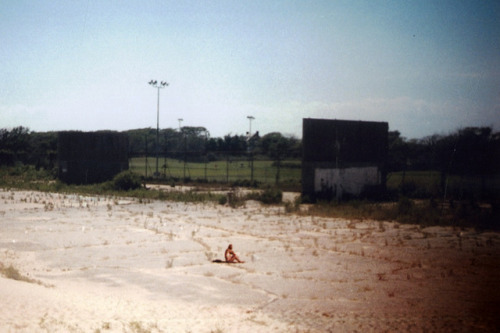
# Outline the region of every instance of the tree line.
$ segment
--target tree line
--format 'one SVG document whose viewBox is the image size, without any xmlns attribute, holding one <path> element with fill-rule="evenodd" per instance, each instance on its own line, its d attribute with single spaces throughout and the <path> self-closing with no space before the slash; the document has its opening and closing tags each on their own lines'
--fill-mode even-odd
<svg viewBox="0 0 500 333">
<path fill-rule="evenodd" d="M 466 176 L 473 175 L 484 176 L 498 174 L 500 169 L 500 132 L 494 132 L 491 127 L 467 127 L 445 135 L 437 134 L 419 139 L 408 140 L 397 131 L 389 131 L 388 136 L 387 172 L 425 170 L 433 170 L 441 172 L 443 180 L 446 174 Z M 158 150 L 160 155 L 195 161 L 225 159 L 228 155 L 245 157 L 251 154 L 256 158 L 263 158 L 279 161 L 287 159 L 300 159 L 302 154 L 302 143 L 300 139 L 275 132 L 260 136 L 258 132 L 250 138 L 243 135 L 226 135 L 222 137 L 211 137 L 205 127 L 183 127 L 179 129 L 161 129 L 157 135 L 156 129 L 149 128 L 124 131 L 129 137 L 129 156 L 138 156 L 146 154 L 154 156 Z M 25 127 L 17 127 L 10 129 L 0 129 L 0 165 L 13 165 L 17 163 L 34 165 L 38 168 L 52 169 L 56 166 L 57 156 L 57 132 L 33 132 Z"/>
<path fill-rule="evenodd" d="M 124 131 L 129 137 L 129 157 L 149 155 L 153 156 L 157 153 L 162 156 L 183 159 L 196 162 L 220 160 L 229 157 L 243 157 L 251 154 L 257 158 L 278 160 L 289 159 L 300 159 L 302 150 L 300 140 L 292 136 L 286 136 L 276 132 L 270 133 L 261 137 L 258 132 L 250 138 L 243 135 L 234 135 L 228 134 L 223 137 L 211 137 L 205 127 L 183 127 L 179 130 L 173 129 L 162 129 L 158 132 L 153 128 L 136 129 Z M 54 168 L 57 160 L 57 132 L 34 132 L 25 127 L 20 126 L 10 129 L 4 128 L 0 130 L 0 165 L 29 164 L 41 168 L 50 169 Z"/>
<path fill-rule="evenodd" d="M 55 168 L 57 160 L 57 132 L 33 132 L 25 127 L 20 126 L 10 129 L 0 129 L 0 165 L 12 165 L 19 164 L 34 165 L 37 169 L 42 168 L 49 170 Z"/>
<path fill-rule="evenodd" d="M 179 130 L 169 129 L 161 129 L 157 135 L 157 130 L 150 128 L 127 131 L 129 138 L 129 151 L 132 156 L 153 155 L 158 151 L 160 155 L 192 161 L 211 161 L 224 159 L 228 156 L 234 157 L 238 156 L 242 157 L 251 154 L 255 156 L 270 159 L 300 159 L 302 151 L 301 140 L 291 136 L 286 136 L 276 132 L 270 133 L 261 137 L 258 132 L 251 137 L 243 135 L 236 135 L 228 134 L 223 137 L 210 137 L 209 132 L 203 127 L 183 127 Z"/>
<path fill-rule="evenodd" d="M 467 127 L 447 135 L 441 135 L 437 134 L 419 139 L 406 140 L 398 131 L 389 132 L 388 149 L 388 172 L 409 170 L 413 171 L 428 170 L 433 170 L 456 175 L 490 175 L 497 174 L 500 169 L 500 132 L 494 133 L 490 127 Z"/>
</svg>

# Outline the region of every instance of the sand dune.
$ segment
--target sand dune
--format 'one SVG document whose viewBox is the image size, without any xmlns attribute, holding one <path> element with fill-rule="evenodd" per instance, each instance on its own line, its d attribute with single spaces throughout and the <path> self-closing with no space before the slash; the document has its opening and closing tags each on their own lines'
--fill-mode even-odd
<svg viewBox="0 0 500 333">
<path fill-rule="evenodd" d="M 10 265 L 28 281 L 0 277 L 0 332 L 329 332 L 355 331 L 372 332 L 393 331 L 485 332 L 498 330 L 498 314 L 500 302 L 500 234 L 442 227 L 421 227 L 390 222 L 356 221 L 285 214 L 283 207 L 261 205 L 251 201 L 236 209 L 216 204 L 190 204 L 154 201 L 144 203 L 134 199 L 79 196 L 22 191 L 0 190 L 0 264 L 4 273 Z M 213 264 L 212 259 L 221 259 L 229 242 L 246 263 L 239 265 Z"/>
</svg>

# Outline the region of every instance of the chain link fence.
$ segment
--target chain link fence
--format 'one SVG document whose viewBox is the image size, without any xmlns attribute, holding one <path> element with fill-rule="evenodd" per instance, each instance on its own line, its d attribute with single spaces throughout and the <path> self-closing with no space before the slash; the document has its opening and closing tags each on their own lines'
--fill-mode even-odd
<svg viewBox="0 0 500 333">
<path fill-rule="evenodd" d="M 130 169 L 148 179 L 158 179 L 162 180 L 231 183 L 239 183 L 250 185 L 258 183 L 269 184 L 282 184 L 299 185 L 301 177 L 301 160 L 270 160 L 262 157 L 256 158 L 250 154 L 245 156 L 235 154 L 231 152 L 222 152 L 205 154 L 194 152 L 190 152 L 180 156 L 171 155 L 167 156 L 133 156 L 129 162 Z"/>
</svg>

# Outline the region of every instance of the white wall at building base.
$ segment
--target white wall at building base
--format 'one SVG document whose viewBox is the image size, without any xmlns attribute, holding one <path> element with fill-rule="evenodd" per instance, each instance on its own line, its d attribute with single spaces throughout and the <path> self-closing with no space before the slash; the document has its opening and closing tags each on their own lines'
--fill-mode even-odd
<svg viewBox="0 0 500 333">
<path fill-rule="evenodd" d="M 373 166 L 369 167 L 355 167 L 339 169 L 328 169 L 316 168 L 314 178 L 314 191 L 317 193 L 327 194 L 338 199 L 342 198 L 343 195 L 347 194 L 355 196 L 359 196 L 366 187 L 367 186 L 374 186 L 380 184 L 381 180 L 381 174 L 377 167 Z"/>
</svg>

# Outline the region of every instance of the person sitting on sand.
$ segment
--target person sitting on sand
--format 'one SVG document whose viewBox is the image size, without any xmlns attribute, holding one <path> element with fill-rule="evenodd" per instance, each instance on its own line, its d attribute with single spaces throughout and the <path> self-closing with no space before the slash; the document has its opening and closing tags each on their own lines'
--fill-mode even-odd
<svg viewBox="0 0 500 333">
<path fill-rule="evenodd" d="M 231 263 L 237 262 L 240 263 L 244 263 L 244 261 L 241 261 L 238 257 L 234 252 L 232 248 L 232 244 L 229 244 L 228 248 L 225 251 L 225 258 L 226 262 Z"/>
</svg>

